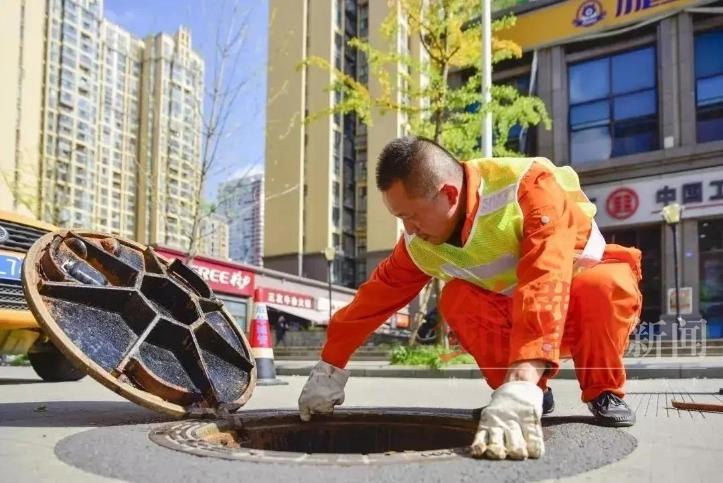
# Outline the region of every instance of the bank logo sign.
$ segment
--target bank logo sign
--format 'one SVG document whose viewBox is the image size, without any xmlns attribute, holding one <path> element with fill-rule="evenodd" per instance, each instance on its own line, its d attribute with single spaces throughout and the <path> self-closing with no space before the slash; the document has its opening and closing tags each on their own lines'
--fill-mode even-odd
<svg viewBox="0 0 723 483">
<path fill-rule="evenodd" d="M 577 11 L 576 17 L 573 21 L 573 24 L 577 27 L 588 27 L 594 25 L 604 18 L 606 14 L 601 3 L 597 0 L 587 0 L 581 3 Z M 624 0 L 618 0 L 618 3 L 622 2 Z"/>
</svg>

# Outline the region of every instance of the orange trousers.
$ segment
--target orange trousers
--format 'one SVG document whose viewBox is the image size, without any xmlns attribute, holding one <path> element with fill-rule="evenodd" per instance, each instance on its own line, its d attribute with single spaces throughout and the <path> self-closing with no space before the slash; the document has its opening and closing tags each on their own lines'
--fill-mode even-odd
<svg viewBox="0 0 723 483">
<path fill-rule="evenodd" d="M 628 263 L 609 259 L 574 276 L 570 286 L 570 304 L 561 337 L 560 357 L 573 359 L 584 402 L 592 401 L 604 391 L 610 391 L 623 398 L 626 377 L 622 355 L 628 344 L 630 334 L 638 322 L 642 300 L 636 277 Z M 445 320 L 456 334 L 462 347 L 473 356 L 488 384 L 495 389 L 503 383 L 510 363 L 509 356 L 512 304 L 512 298 L 488 291 L 456 278 L 445 285 L 439 306 Z M 538 384 L 544 390 L 547 386 L 548 375 L 544 375 Z"/>
</svg>

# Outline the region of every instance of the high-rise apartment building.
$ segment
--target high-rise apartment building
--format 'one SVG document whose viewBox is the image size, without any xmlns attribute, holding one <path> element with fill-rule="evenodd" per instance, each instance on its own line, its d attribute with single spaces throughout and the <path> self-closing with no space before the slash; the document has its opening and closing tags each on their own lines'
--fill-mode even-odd
<svg viewBox="0 0 723 483">
<path fill-rule="evenodd" d="M 25 215 L 37 214 L 38 190 L 38 174 L 40 158 L 41 121 L 42 101 L 44 36 L 45 22 L 45 1 L 5 0 L 0 4 L 0 63 L 4 71 L 0 79 L 0 162 L 0 210 L 20 212 Z"/>
<path fill-rule="evenodd" d="M 229 255 L 232 260 L 257 266 L 263 266 L 264 203 L 264 175 L 256 174 L 229 181 L 220 185 L 217 198 L 219 213 L 225 216 L 229 227 Z"/>
<path fill-rule="evenodd" d="M 204 63 L 201 57 L 192 50 L 190 32 L 181 26 L 174 36 L 162 34 L 146 38 L 143 56 L 143 70 L 140 147 L 139 156 L 141 171 L 139 176 L 138 231 L 139 241 L 158 242 L 168 246 L 186 248 L 193 228 L 193 217 L 194 205 L 199 195 L 203 89 Z"/>
<path fill-rule="evenodd" d="M 89 228 L 137 239 L 187 249 L 199 185 L 204 63 L 201 57 L 192 50 L 190 32 L 181 26 L 174 35 L 160 34 L 141 40 L 103 17 L 103 0 L 9 0 L 0 6 L 2 20 L 8 23 L 2 59 L 12 72 L 2 80 L 9 86 L 0 93 L 15 110 L 0 114 L 3 139 L 1 208 L 18 209 L 24 204 L 34 215 L 61 226 Z"/>
<path fill-rule="evenodd" d="M 225 259 L 229 259 L 229 226 L 225 217 L 218 214 L 212 213 L 199 219 L 198 253 L 206 256 Z"/>
<path fill-rule="evenodd" d="M 367 127 L 352 114 L 324 117 L 310 124 L 303 124 L 305 114 L 327 110 L 339 101 L 339 95 L 326 89 L 333 80 L 333 73 L 315 67 L 296 69 L 299 62 L 311 56 L 323 57 L 338 69 L 368 85 L 372 95 L 380 95 L 382 88 L 378 79 L 369 76 L 364 56 L 347 45 L 353 36 L 367 39 L 373 47 L 387 50 L 391 48 L 401 53 L 419 54 L 418 42 L 406 34 L 402 17 L 397 13 L 401 34 L 390 41 L 380 31 L 381 22 L 390 14 L 389 2 L 358 0 L 304 0 L 290 4 L 282 0 L 270 0 L 266 154 L 266 211 L 264 261 L 266 267 L 323 280 L 327 279 L 327 263 L 321 252 L 328 246 L 336 247 L 338 254 L 332 279 L 336 283 L 351 286 L 361 283 L 378 262 L 391 251 L 401 232 L 401 225 L 385 209 L 381 197 L 374 188 L 374 176 L 377 156 L 387 142 L 406 133 L 407 120 L 402 112 L 373 113 L 373 126 Z M 398 65 L 389 69 L 397 96 L 403 96 L 402 81 L 398 74 L 403 67 Z"/>
</svg>

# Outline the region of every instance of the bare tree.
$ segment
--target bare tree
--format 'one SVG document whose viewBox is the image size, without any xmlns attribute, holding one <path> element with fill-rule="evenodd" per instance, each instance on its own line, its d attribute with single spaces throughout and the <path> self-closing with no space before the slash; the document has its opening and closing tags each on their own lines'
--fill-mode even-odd
<svg viewBox="0 0 723 483">
<path fill-rule="evenodd" d="M 201 220 L 211 212 L 210 207 L 204 207 L 203 192 L 210 176 L 220 173 L 228 172 L 234 169 L 229 165 L 222 165 L 220 150 L 224 142 L 231 138 L 242 126 L 232 124 L 232 117 L 239 109 L 245 93 L 256 73 L 245 70 L 240 58 L 247 44 L 251 10 L 242 6 L 238 0 L 226 0 L 219 2 L 212 2 L 213 11 L 209 18 L 212 32 L 213 52 L 210 81 L 206 89 L 206 106 L 198 105 L 199 113 L 202 113 L 201 156 L 192 207 L 192 225 L 189 233 L 186 258 L 188 262 L 197 254 L 202 237 L 210 234 L 200 234 Z M 203 13 L 209 11 L 205 3 L 201 9 Z"/>
</svg>

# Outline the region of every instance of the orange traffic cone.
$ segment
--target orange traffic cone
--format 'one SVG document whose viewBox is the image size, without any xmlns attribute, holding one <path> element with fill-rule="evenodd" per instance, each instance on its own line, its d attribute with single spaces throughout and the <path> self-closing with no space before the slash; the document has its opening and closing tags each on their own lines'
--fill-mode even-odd
<svg viewBox="0 0 723 483">
<path fill-rule="evenodd" d="M 256 289 L 254 294 L 255 316 L 251 324 L 249 334 L 249 340 L 253 355 L 255 359 L 257 370 L 257 385 L 279 385 L 288 383 L 277 378 L 275 368 L 270 327 L 266 305 L 262 300 L 259 291 L 261 289 Z"/>
</svg>

